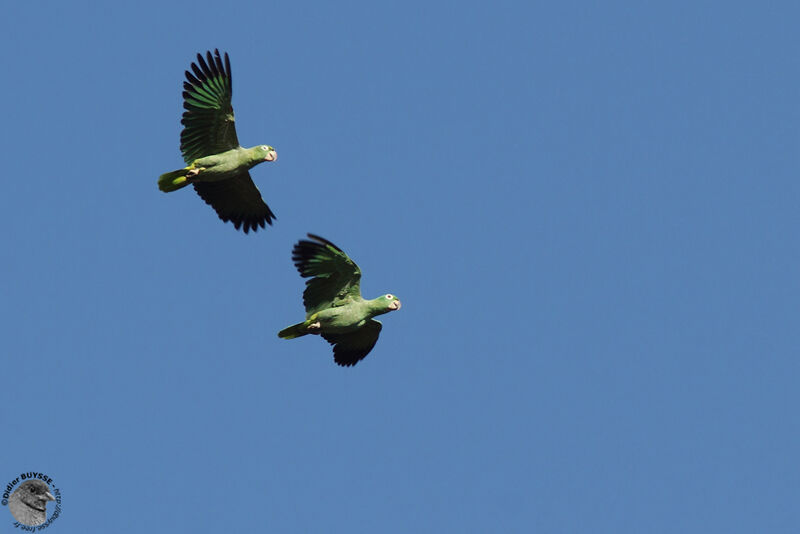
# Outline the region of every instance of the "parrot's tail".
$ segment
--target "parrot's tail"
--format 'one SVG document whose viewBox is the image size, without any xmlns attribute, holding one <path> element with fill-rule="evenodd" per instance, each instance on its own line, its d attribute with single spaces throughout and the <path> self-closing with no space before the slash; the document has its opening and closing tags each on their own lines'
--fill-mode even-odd
<svg viewBox="0 0 800 534">
<path fill-rule="evenodd" d="M 158 184 L 160 190 L 164 192 L 170 192 L 175 191 L 184 187 L 190 183 L 186 177 L 187 173 L 190 170 L 188 167 L 163 174 L 159 177 Z"/>
<path fill-rule="evenodd" d="M 278 334 L 278 336 L 283 339 L 292 339 L 303 336 L 308 334 L 308 327 L 307 322 L 303 322 L 288 327 L 282 330 Z"/>
</svg>

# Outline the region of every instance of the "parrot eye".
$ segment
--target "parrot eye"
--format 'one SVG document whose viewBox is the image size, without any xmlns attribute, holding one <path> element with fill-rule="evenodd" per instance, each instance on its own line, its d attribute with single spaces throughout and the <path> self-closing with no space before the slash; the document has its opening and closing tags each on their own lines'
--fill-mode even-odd
<svg viewBox="0 0 800 534">
<path fill-rule="evenodd" d="M 387 294 L 385 297 L 385 298 L 390 300 L 394 298 L 393 297 L 391 294 Z"/>
<path fill-rule="evenodd" d="M 266 152 L 270 151 L 269 150 L 269 147 L 265 145 L 264 145 L 260 148 Z"/>
</svg>

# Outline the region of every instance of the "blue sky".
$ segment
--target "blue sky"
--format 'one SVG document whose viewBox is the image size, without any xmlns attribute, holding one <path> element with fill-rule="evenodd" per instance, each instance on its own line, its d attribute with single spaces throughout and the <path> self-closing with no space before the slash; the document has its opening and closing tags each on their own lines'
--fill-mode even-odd
<svg viewBox="0 0 800 534">
<path fill-rule="evenodd" d="M 800 86 L 796 3 L 628 2 L 338 2 L 250 3 L 222 10 L 220 2 L 142 2 L 99 9 L 91 3 L 13 3 L 0 22 L 4 72 L 3 272 L 0 331 L 3 377 L 1 482 L 27 471 L 45 471 L 63 492 L 62 512 L 51 532 L 219 532 L 226 528 L 267 532 L 798 532 L 799 516 L 798 324 Z M 253 236 L 236 232 L 189 190 L 166 195 L 156 190 L 157 175 L 178 167 L 182 78 L 196 52 L 217 47 L 231 54 L 238 136 L 244 145 L 272 144 L 280 158 L 251 172 L 278 220 Z M 279 340 L 276 331 L 302 319 L 302 281 L 290 263 L 291 245 L 308 231 L 323 235 L 345 249 L 362 267 L 364 296 L 393 292 L 403 300 L 403 310 L 386 316 L 378 346 L 351 370 L 337 367 L 323 339 Z M 0 509 L 0 532 L 15 532 L 8 509 Z"/>
</svg>

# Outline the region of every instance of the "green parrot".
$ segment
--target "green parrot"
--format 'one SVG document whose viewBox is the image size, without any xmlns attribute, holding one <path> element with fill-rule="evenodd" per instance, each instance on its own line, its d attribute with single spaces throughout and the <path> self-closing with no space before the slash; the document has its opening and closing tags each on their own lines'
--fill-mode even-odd
<svg viewBox="0 0 800 534">
<path fill-rule="evenodd" d="M 201 54 L 197 54 L 197 63 L 191 63 L 192 73 L 186 70 L 183 95 L 185 111 L 182 116 L 181 151 L 187 167 L 161 175 L 158 182 L 159 189 L 164 192 L 172 192 L 191 184 L 202 199 L 214 209 L 223 222 L 231 221 L 236 229 L 257 231 L 259 226 L 264 229 L 266 223 L 271 225 L 275 215 L 263 200 L 248 171 L 257 164 L 278 159 L 276 152 L 270 145 L 261 145 L 250 148 L 241 148 L 236 134 L 233 109 L 231 104 L 232 90 L 231 68 L 228 53 L 224 54 L 224 64 L 219 52 L 215 49 L 214 56 L 208 51 L 205 60 Z"/>
<path fill-rule="evenodd" d="M 314 277 L 306 282 L 303 298 L 306 314 L 306 321 L 282 329 L 277 335 L 284 339 L 292 339 L 309 334 L 319 334 L 332 345 L 335 362 L 342 366 L 353 366 L 368 355 L 378 340 L 383 325 L 372 317 L 400 309 L 401 301 L 390 293 L 371 300 L 362 299 L 360 288 L 361 270 L 339 247 L 325 239 L 309 233 L 310 240 L 301 240 L 294 246 L 292 257 L 294 264 L 302 277 Z"/>
</svg>

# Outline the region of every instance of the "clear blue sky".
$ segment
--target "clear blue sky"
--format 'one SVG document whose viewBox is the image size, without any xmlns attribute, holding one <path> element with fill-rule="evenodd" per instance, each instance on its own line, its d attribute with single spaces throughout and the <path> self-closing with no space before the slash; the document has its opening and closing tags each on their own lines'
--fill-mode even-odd
<svg viewBox="0 0 800 534">
<path fill-rule="evenodd" d="M 259 2 L 222 10 L 221 2 L 144 2 L 123 4 L 13 2 L 0 20 L 3 56 L 2 231 L 0 482 L 32 469 L 53 476 L 63 494 L 62 516 L 49 528 L 57 532 L 471 532 L 622 533 L 799 532 L 800 280 L 799 276 L 800 10 L 795 2 Z M 195 53 L 217 47 L 231 54 L 239 138 L 245 145 L 272 144 L 280 160 L 254 169 L 252 175 L 278 218 L 274 227 L 247 236 L 224 224 L 190 189 L 167 195 L 156 190 L 157 175 L 178 167 L 182 78 Z M 336 242 L 362 266 L 364 296 L 397 293 L 405 306 L 386 317 L 375 351 L 353 369 L 337 367 L 323 339 L 279 340 L 276 331 L 302 318 L 302 282 L 289 261 L 292 244 L 310 230 Z M 0 532 L 14 532 L 7 508 L 0 508 Z"/>
</svg>

